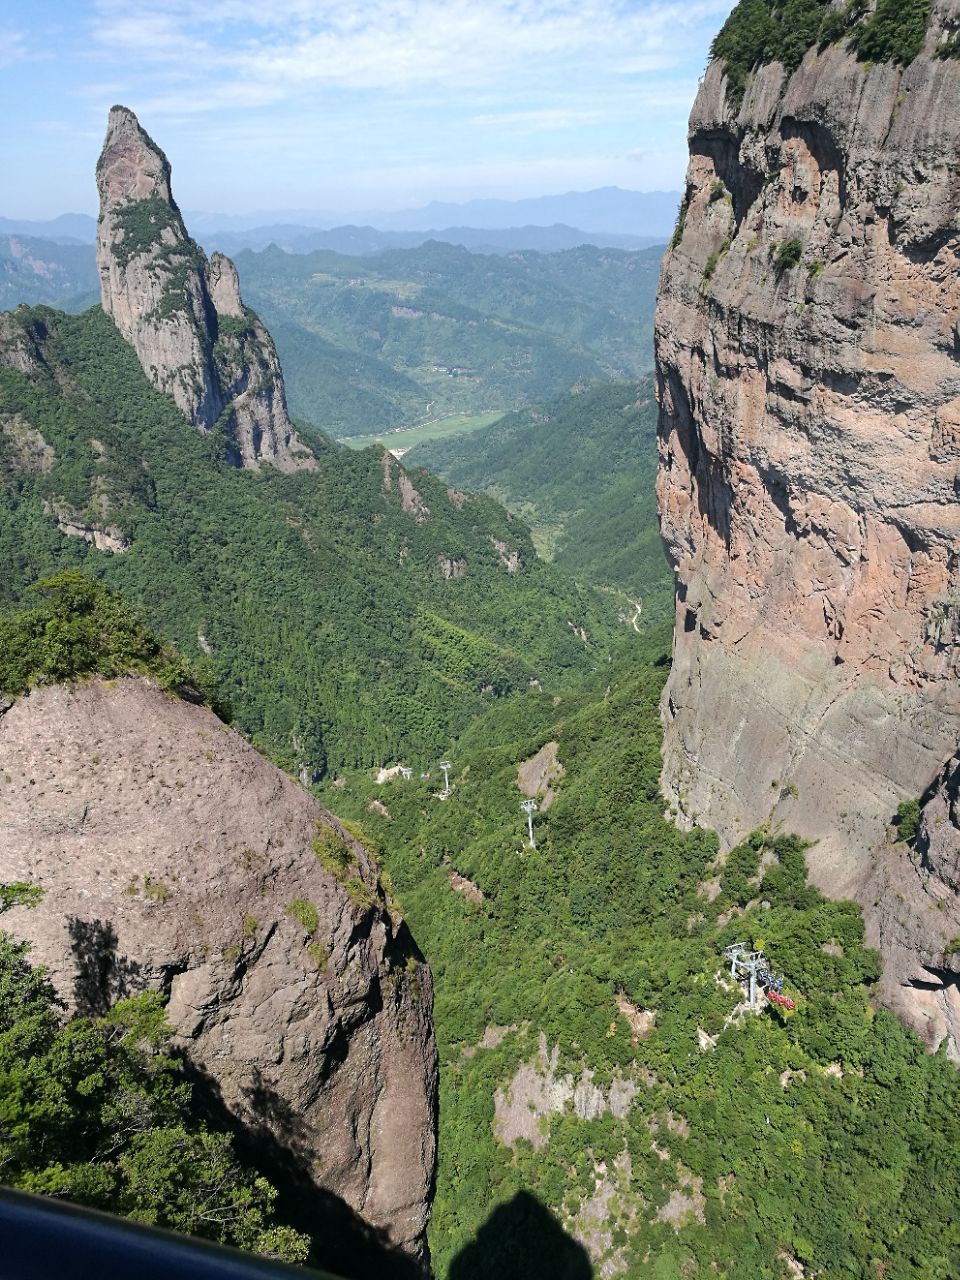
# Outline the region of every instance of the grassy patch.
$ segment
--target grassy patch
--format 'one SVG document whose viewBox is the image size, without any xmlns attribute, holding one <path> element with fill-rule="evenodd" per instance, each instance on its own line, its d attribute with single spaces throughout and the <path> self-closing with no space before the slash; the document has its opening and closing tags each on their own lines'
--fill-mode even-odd
<svg viewBox="0 0 960 1280">
<path fill-rule="evenodd" d="M 361 449 L 376 444 L 381 444 L 390 449 L 409 449 L 424 442 L 442 439 L 454 435 L 467 435 L 485 428 L 500 420 L 503 416 L 503 411 L 496 410 L 478 414 L 456 414 L 408 427 L 388 429 L 384 431 L 358 436 L 344 437 L 339 441 L 352 449 Z"/>
<path fill-rule="evenodd" d="M 319 923 L 319 917 L 316 908 L 309 900 L 301 898 L 294 901 L 287 907 L 287 914 L 297 921 L 309 935 L 315 933 Z"/>
</svg>

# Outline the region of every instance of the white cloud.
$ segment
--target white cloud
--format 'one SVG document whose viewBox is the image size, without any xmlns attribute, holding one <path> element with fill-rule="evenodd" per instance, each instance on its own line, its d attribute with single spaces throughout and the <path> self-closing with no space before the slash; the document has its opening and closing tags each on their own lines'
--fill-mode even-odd
<svg viewBox="0 0 960 1280">
<path fill-rule="evenodd" d="M 320 0 L 208 0 L 156 0 L 131 12 L 126 0 L 98 0 L 93 36 L 102 53 L 138 58 L 146 65 L 170 64 L 181 77 L 191 70 L 196 81 L 222 80 L 250 91 L 255 105 L 325 88 L 406 93 L 427 85 L 460 92 L 502 84 L 547 86 L 596 75 L 623 77 L 668 70 L 683 61 L 704 20 L 720 19 L 730 7 L 730 0 L 654 0 L 551 0 L 371 0 L 363 5 Z M 194 110 L 209 109 L 210 97 L 197 94 L 191 99 Z"/>
<path fill-rule="evenodd" d="M 25 33 L 21 31 L 12 29 L 0 29 L 0 67 L 9 67 L 27 58 L 28 52 Z"/>
<path fill-rule="evenodd" d="M 56 25 L 30 22 L 32 0 L 14 0 L 6 32 L 0 21 L 0 63 L 15 61 L 0 87 L 0 97 L 14 109 L 21 126 L 0 142 L 0 164 L 17 190 L 40 189 L 34 149 L 53 142 L 42 121 L 69 121 L 77 151 L 46 182 L 66 205 L 81 207 L 110 104 L 128 104 L 171 156 L 179 200 L 197 208 L 393 206 L 482 194 L 518 195 L 598 185 L 674 186 L 681 180 L 686 158 L 686 120 L 709 42 L 735 0 L 78 0 L 57 6 Z"/>
</svg>

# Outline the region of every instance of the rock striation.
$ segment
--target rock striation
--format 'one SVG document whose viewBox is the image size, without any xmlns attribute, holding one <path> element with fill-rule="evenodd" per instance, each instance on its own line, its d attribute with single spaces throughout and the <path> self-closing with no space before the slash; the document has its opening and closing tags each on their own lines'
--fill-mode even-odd
<svg viewBox="0 0 960 1280">
<path fill-rule="evenodd" d="M 242 305 L 235 266 L 220 253 L 209 260 L 189 236 L 171 190 L 171 171 L 167 159 L 128 109 L 118 106 L 110 111 L 106 138 L 97 166 L 100 213 L 97 237 L 97 257 L 103 307 L 136 352 L 146 375 L 157 388 L 171 396 L 192 425 L 204 433 L 217 427 L 224 432 L 228 459 L 235 465 L 254 469 L 266 462 L 285 472 L 314 467 L 313 455 L 296 435 L 287 413 L 281 369 L 272 340 L 254 312 Z"/>
<path fill-rule="evenodd" d="M 437 1066 L 431 1019 L 432 981 L 401 920 L 385 900 L 369 853 L 316 801 L 207 710 L 172 698 L 144 679 L 43 687 L 0 710 L 0 881 L 26 880 L 45 890 L 40 907 L 5 914 L 4 929 L 29 941 L 67 1005 L 100 1013 L 115 999 L 149 987 L 165 993 L 177 1043 L 193 1069 L 254 1139 L 259 1154 L 273 1145 L 287 1153 L 305 1180 L 343 1200 L 396 1247 L 421 1258 L 433 1181 Z"/>
<path fill-rule="evenodd" d="M 663 266 L 656 322 L 660 457 L 658 492 L 662 534 L 677 577 L 674 665 L 664 694 L 663 788 L 684 821 L 710 824 L 729 842 L 765 822 L 781 823 L 815 842 L 809 856 L 813 878 L 829 894 L 857 897 L 866 909 L 869 936 L 885 951 L 884 998 L 936 1043 L 948 1035 L 960 1046 L 958 970 L 943 949 L 960 922 L 953 863 L 929 844 L 942 881 L 910 850 L 885 835 L 899 802 L 938 789 L 960 737 L 960 244 L 955 156 L 960 145 L 960 61 L 936 58 L 937 42 L 960 23 L 959 0 L 934 0 L 924 52 L 908 66 L 860 63 L 844 44 L 810 50 L 792 77 L 776 62 L 753 73 L 740 108 L 731 105 L 723 65 L 709 66 L 689 120 L 690 160 L 680 222 Z"/>
</svg>

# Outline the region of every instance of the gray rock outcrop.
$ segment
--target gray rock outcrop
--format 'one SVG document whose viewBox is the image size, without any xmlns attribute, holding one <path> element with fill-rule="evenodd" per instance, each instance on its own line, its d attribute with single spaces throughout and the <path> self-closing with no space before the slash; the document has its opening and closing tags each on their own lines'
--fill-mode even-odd
<svg viewBox="0 0 960 1280">
<path fill-rule="evenodd" d="M 960 892 L 960 753 L 947 762 L 937 779 L 931 794 L 922 808 L 917 838 L 917 845 L 925 868 L 953 892 Z"/>
<path fill-rule="evenodd" d="M 46 965 L 60 995 L 70 1006 L 97 1013 L 118 997 L 150 987 L 166 993 L 177 1044 L 248 1132 L 295 1154 L 306 1177 L 342 1199 L 399 1248 L 422 1257 L 432 1187 L 435 1147 L 436 1050 L 431 1025 L 432 982 L 400 919 L 385 900 L 369 853 L 321 805 L 206 709 L 173 699 L 144 679 L 39 688 L 0 713 L 0 881 L 29 881 L 45 890 L 39 907 L 6 913 L 3 928 L 32 943 L 32 961 Z"/>
<path fill-rule="evenodd" d="M 218 427 L 225 432 L 228 458 L 236 465 L 254 469 L 266 462 L 286 472 L 315 466 L 311 451 L 299 440 L 288 417 L 281 370 L 273 342 L 256 315 L 242 304 L 235 267 L 219 253 L 210 260 L 189 236 L 172 193 L 170 163 L 127 108 L 111 109 L 105 143 L 96 168 L 101 210 L 96 243 L 103 306 L 137 354 L 146 375 L 157 388 L 171 396 L 190 423 L 203 433 Z"/>
<path fill-rule="evenodd" d="M 960 730 L 960 241 L 955 157 L 960 146 L 960 61 L 935 57 L 936 42 L 960 16 L 958 0 L 935 0 L 925 50 L 909 67 L 858 62 L 844 45 L 810 50 L 792 77 L 774 62 L 751 77 L 741 108 L 731 106 L 722 65 L 709 66 L 690 120 L 690 161 L 681 219 L 663 268 L 656 322 L 661 458 L 658 486 L 662 533 L 678 579 L 674 664 L 664 697 L 664 789 L 684 820 L 715 826 L 728 843 L 768 820 L 816 841 L 808 857 L 814 879 L 829 894 L 856 897 L 865 907 L 869 937 L 885 951 L 885 998 L 935 1042 L 950 1030 L 921 1007 L 920 985 L 942 969 L 942 932 L 960 932 L 960 899 L 949 889 L 934 913 L 913 853 L 884 835 L 899 801 L 924 794 L 956 747 Z M 884 894 L 904 893 L 906 906 L 890 913 Z"/>
</svg>

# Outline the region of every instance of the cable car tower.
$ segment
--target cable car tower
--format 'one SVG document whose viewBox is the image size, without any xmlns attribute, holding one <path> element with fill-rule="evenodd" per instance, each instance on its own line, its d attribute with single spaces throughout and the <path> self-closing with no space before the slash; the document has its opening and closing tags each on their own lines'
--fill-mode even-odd
<svg viewBox="0 0 960 1280">
<path fill-rule="evenodd" d="M 532 849 L 536 848 L 535 843 L 532 819 L 533 812 L 537 811 L 538 807 L 535 800 L 531 799 L 526 799 L 520 803 L 520 807 L 525 813 L 527 817 L 529 840 L 529 847 Z"/>
<path fill-rule="evenodd" d="M 441 798 L 446 799 L 450 794 L 449 771 L 453 766 L 449 760 L 444 760 L 439 763 L 440 768 L 444 774 L 444 786 Z"/>
<path fill-rule="evenodd" d="M 763 952 L 751 950 L 746 944 L 738 942 L 725 948 L 723 954 L 730 962 L 730 975 L 734 980 L 747 983 L 749 1009 L 755 1013 L 758 1009 L 758 993 L 762 988 L 768 1000 L 788 1010 L 795 1009 L 795 1000 L 783 995 L 784 977 L 772 970 Z"/>
</svg>

